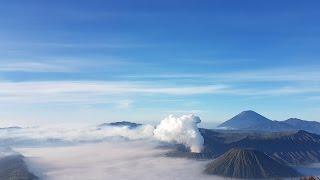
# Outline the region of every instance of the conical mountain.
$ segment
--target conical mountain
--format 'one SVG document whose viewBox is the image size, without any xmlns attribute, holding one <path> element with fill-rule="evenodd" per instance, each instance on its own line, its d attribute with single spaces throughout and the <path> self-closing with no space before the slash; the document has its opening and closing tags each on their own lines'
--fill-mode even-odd
<svg viewBox="0 0 320 180">
<path fill-rule="evenodd" d="M 233 129 L 246 129 L 252 127 L 264 125 L 268 125 L 272 123 L 273 121 L 251 110 L 247 110 L 249 111 L 244 111 L 230 119 L 219 125 L 218 127 L 221 127 Z"/>
<path fill-rule="evenodd" d="M 290 177 L 297 177 L 301 175 L 295 170 L 291 168 L 276 161 L 265 154 L 261 152 L 256 150 L 242 149 L 232 149 L 220 156 L 215 160 L 207 165 L 205 172 L 209 174 L 213 174 L 226 177 L 239 178 L 269 178 Z"/>
</svg>

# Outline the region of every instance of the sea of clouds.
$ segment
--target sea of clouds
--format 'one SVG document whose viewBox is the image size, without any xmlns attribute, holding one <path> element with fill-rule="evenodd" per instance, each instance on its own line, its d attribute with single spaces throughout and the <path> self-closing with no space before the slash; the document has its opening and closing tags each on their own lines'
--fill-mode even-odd
<svg viewBox="0 0 320 180">
<path fill-rule="evenodd" d="M 31 171 L 42 179 L 55 180 L 140 180 L 192 180 L 197 179 L 201 180 L 224 179 L 219 177 L 204 174 L 203 171 L 207 161 L 199 161 L 182 158 L 171 158 L 164 155 L 169 149 L 159 148 L 159 144 L 154 141 L 146 140 L 136 140 L 134 141 L 111 141 L 89 144 L 61 147 L 22 148 L 14 149 L 26 156 L 26 161 Z"/>
<path fill-rule="evenodd" d="M 155 126 L 149 125 L 142 125 L 135 128 L 131 128 L 126 126 L 104 126 L 103 128 L 99 127 L 75 128 L 52 128 L 36 127 L 24 128 L 2 129 L 0 131 L 0 145 L 5 146 L 33 146 L 56 145 L 72 145 L 81 143 L 100 142 L 118 138 L 122 138 L 131 140 L 146 139 L 170 143 L 184 144 L 187 147 L 193 152 L 200 152 L 203 145 L 203 138 L 198 129 L 197 124 L 201 122 L 200 117 L 190 114 L 192 115 L 185 115 L 178 117 L 171 115 L 161 121 L 159 125 Z"/>
<path fill-rule="evenodd" d="M 23 155 L 30 171 L 42 179 L 49 180 L 146 180 L 152 179 L 157 180 L 190 180 L 225 179 L 221 177 L 203 174 L 203 171 L 208 161 L 201 161 L 192 159 L 167 157 L 166 153 L 173 150 L 167 144 L 182 144 L 189 148 L 191 152 L 200 152 L 203 147 L 204 140 L 199 131 L 198 125 L 201 121 L 199 117 L 192 115 L 174 116 L 170 115 L 162 120 L 157 126 L 149 125 L 142 125 L 135 128 L 131 128 L 126 126 L 98 126 L 83 128 L 61 128 L 37 127 L 0 129 L 0 157 L 18 153 Z M 319 174 L 319 168 L 299 167 L 299 172 L 306 172 L 311 171 L 315 174 Z"/>
<path fill-rule="evenodd" d="M 183 144 L 193 152 L 199 152 L 202 150 L 204 141 L 197 126 L 201 122 L 200 118 L 191 114 L 178 117 L 171 115 L 163 119 L 157 126 L 149 125 L 142 125 L 135 128 L 131 128 L 126 126 L 112 126 L 108 125 L 83 128 L 57 128 L 47 127 L 11 128 L 0 130 L 0 145 L 4 147 L 12 147 L 13 151 L 9 148 L 10 152 L 16 152 L 25 156 L 25 160 L 31 172 L 42 179 L 57 180 L 78 180 L 85 179 L 100 180 L 104 179 L 117 180 L 126 179 L 130 180 L 169 179 L 182 179 L 186 180 L 197 179 L 212 179 L 212 176 L 203 174 L 204 165 L 208 162 L 181 158 L 172 158 L 165 155 L 167 152 L 172 150 L 168 144 Z"/>
</svg>

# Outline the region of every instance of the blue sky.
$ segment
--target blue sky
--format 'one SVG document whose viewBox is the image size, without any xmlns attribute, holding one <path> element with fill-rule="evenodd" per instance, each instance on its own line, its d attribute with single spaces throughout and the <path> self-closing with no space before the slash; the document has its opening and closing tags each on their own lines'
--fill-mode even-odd
<svg viewBox="0 0 320 180">
<path fill-rule="evenodd" d="M 0 125 L 21 125 L 25 126 L 41 124 L 93 124 L 109 121 L 126 120 L 155 123 L 169 114 L 195 113 L 201 116 L 204 123 L 215 124 L 223 121 L 244 110 L 252 109 L 272 119 L 281 120 L 294 117 L 311 120 L 320 120 L 320 52 L 319 48 L 320 36 L 320 13 L 318 9 L 320 2 L 316 0 L 305 1 L 245 0 L 178 1 L 166 0 L 161 1 L 97 0 L 88 1 L 80 0 L 57 1 L 41 0 L 18 1 L 14 0 L 7 1 L 3 0 L 0 7 Z"/>
</svg>

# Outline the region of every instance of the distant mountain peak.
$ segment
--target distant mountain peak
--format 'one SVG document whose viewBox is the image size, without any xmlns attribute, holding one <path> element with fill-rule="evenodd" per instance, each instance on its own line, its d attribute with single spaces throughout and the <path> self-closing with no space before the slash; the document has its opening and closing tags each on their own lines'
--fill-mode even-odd
<svg viewBox="0 0 320 180">
<path fill-rule="evenodd" d="M 247 128 L 258 125 L 265 124 L 272 122 L 272 121 L 254 111 L 250 110 L 247 110 L 240 113 L 229 120 L 228 120 L 220 125 L 218 126 L 220 127 L 224 127 L 234 129 L 240 129 Z"/>
<path fill-rule="evenodd" d="M 131 128 L 129 129 L 135 128 L 142 125 L 143 124 L 133 123 L 135 122 L 123 121 L 117 121 L 119 122 L 104 123 L 97 126 L 101 128 L 102 127 L 108 126 L 111 127 L 109 126 L 114 127 L 126 127 Z"/>
<path fill-rule="evenodd" d="M 303 120 L 298 118 L 290 118 L 284 121 L 273 121 L 252 110 L 247 110 L 242 112 L 230 119 L 219 125 L 218 128 L 227 129 L 245 130 L 260 131 L 276 132 L 287 131 L 291 131 L 304 130 L 313 133 L 320 134 L 320 122 Z"/>
<path fill-rule="evenodd" d="M 246 110 L 244 111 L 243 111 L 239 114 L 242 114 L 245 113 L 243 114 L 248 113 L 253 113 L 258 114 L 258 113 L 252 110 Z"/>
<path fill-rule="evenodd" d="M 1 127 L 0 130 L 10 130 L 23 129 L 21 127 L 15 126 L 11 126 L 9 127 Z"/>
<path fill-rule="evenodd" d="M 290 118 L 285 121 L 304 121 L 304 120 L 297 118 Z"/>
<path fill-rule="evenodd" d="M 264 117 L 262 115 L 252 110 L 245 110 L 247 111 L 243 111 L 236 116 L 260 116 Z"/>
</svg>

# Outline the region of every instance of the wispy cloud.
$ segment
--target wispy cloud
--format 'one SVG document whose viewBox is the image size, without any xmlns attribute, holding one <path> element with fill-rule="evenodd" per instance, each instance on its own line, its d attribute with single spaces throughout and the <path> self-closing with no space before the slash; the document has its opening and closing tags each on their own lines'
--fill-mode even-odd
<svg viewBox="0 0 320 180">
<path fill-rule="evenodd" d="M 237 88 L 236 86 L 226 85 L 166 85 L 162 83 L 156 85 L 152 82 L 138 82 L 116 81 L 31 81 L 27 82 L 0 82 L 0 102 L 52 103 L 116 103 L 119 108 L 129 107 L 133 101 L 129 97 L 139 97 L 153 95 L 182 96 L 187 96 L 203 94 L 219 94 L 243 96 L 269 96 L 316 93 L 320 93 L 320 87 L 314 86 L 315 87 L 295 86 L 291 86 L 268 88 Z"/>
<path fill-rule="evenodd" d="M 172 78 L 179 79 L 188 79 L 209 80 L 213 80 L 217 82 L 249 82 L 247 83 L 254 82 L 302 82 L 306 81 L 311 82 L 320 81 L 320 76 L 319 67 L 293 67 L 289 68 L 266 69 L 246 71 L 232 71 L 220 73 L 186 73 L 188 74 L 180 73 L 152 74 L 140 76 L 141 75 L 131 75 L 127 76 L 128 78 L 145 79 L 149 78 L 158 79 L 168 79 Z"/>
<path fill-rule="evenodd" d="M 143 80 L 154 80 L 169 81 L 196 82 L 204 84 L 212 83 L 223 84 L 229 86 L 221 92 L 223 94 L 249 96 L 273 96 L 282 95 L 305 94 L 315 94 L 320 93 L 320 72 L 318 71 L 318 67 L 304 66 L 300 67 L 292 67 L 280 68 L 266 69 L 247 71 L 236 71 L 217 73 L 193 73 L 183 74 L 185 73 L 167 74 L 145 75 L 141 76 L 137 75 L 127 76 L 128 79 Z M 269 86 L 270 83 L 274 85 Z"/>
<path fill-rule="evenodd" d="M 224 93 L 237 95 L 256 96 L 273 96 L 284 95 L 303 94 L 316 93 L 320 93 L 320 87 L 314 86 L 316 87 L 309 87 L 298 85 L 294 86 L 287 87 L 287 86 L 282 87 L 266 88 L 249 88 L 231 89 L 227 89 Z"/>
<path fill-rule="evenodd" d="M 212 94 L 221 92 L 228 87 L 222 85 L 200 86 L 175 86 L 155 85 L 145 82 L 136 82 L 134 83 L 130 82 L 86 81 L 42 81 L 38 82 L 0 82 L 0 101 L 13 102 L 66 102 L 70 103 L 91 102 L 98 102 L 102 103 L 116 97 L 120 97 L 123 95 L 135 95 L 135 96 L 159 94 L 168 95 L 184 95 L 184 96 L 200 94 Z M 127 106 L 131 103 L 127 101 L 120 104 Z"/>
<path fill-rule="evenodd" d="M 319 100 L 320 102 L 320 96 L 312 96 L 307 99 L 309 100 L 314 100 L 318 101 Z"/>
<path fill-rule="evenodd" d="M 121 109 L 125 108 L 129 108 L 134 102 L 133 100 L 121 100 L 120 102 L 119 100 L 116 106 L 116 107 Z"/>
<path fill-rule="evenodd" d="M 105 70 L 107 69 L 128 66 L 133 64 L 123 59 L 112 58 L 112 57 L 99 60 L 94 60 L 84 59 L 57 57 L 59 58 L 52 58 L 49 60 L 35 60 L 29 61 L 23 60 L 25 61 L 19 60 L 1 60 L 0 67 L 0 72 L 55 72 L 59 73 L 68 72 L 78 72 L 82 70 L 88 71 L 91 69 L 96 70 L 100 68 Z"/>
<path fill-rule="evenodd" d="M 238 72 L 207 74 L 185 74 L 151 75 L 123 77 L 116 81 L 85 81 L 81 80 L 77 81 L 66 81 L 62 80 L 52 81 L 28 81 L 22 82 L 0 81 L 0 102 L 50 103 L 109 103 L 116 104 L 120 108 L 128 108 L 132 103 L 134 98 L 139 97 L 153 95 L 163 95 L 172 96 L 176 98 L 179 97 L 203 94 L 218 94 L 240 96 L 264 96 L 262 97 L 285 95 L 304 94 L 316 96 L 320 93 L 320 73 L 313 68 L 303 69 L 288 68 L 286 69 L 275 69 L 246 72 Z M 17 71 L 40 72 L 66 72 L 79 71 L 84 67 L 88 69 L 89 66 L 88 61 L 62 61 L 26 62 L 20 62 L 2 63 L 0 66 L 0 71 Z M 274 82 L 275 81 L 280 82 L 272 86 L 255 85 L 254 83 Z M 107 65 L 114 62 L 116 65 L 123 62 L 111 61 L 103 61 Z M 180 80 L 186 78 L 188 81 L 181 81 Z M 172 85 L 172 78 L 176 78 L 173 83 Z M 161 77 L 161 81 L 156 80 Z M 94 64 L 100 66 L 102 64 Z"/>
<path fill-rule="evenodd" d="M 73 71 L 76 69 L 71 67 L 66 67 L 65 65 L 58 63 L 52 63 L 34 62 L 14 62 L 12 63 L 2 63 L 0 66 L 0 71 L 7 72 L 66 72 Z"/>
<path fill-rule="evenodd" d="M 148 44 L 129 42 L 116 43 L 110 42 L 111 43 L 102 42 L 104 43 L 94 42 L 90 43 L 90 42 L 86 43 L 80 42 L 7 42 L 3 43 L 3 41 L 0 45 L 1 48 L 11 48 L 9 49 L 16 48 L 63 48 L 67 48 L 88 49 L 93 49 L 97 48 L 102 49 L 108 49 L 137 48 L 148 47 L 152 46 L 152 44 Z"/>
<path fill-rule="evenodd" d="M 180 109 L 176 109 L 178 110 L 165 110 L 164 112 L 168 114 L 168 113 L 171 114 L 191 114 L 189 113 L 194 114 L 199 114 L 205 111 L 197 109 L 189 109 L 191 110 L 185 109 L 186 110 Z"/>
<path fill-rule="evenodd" d="M 179 58 L 177 59 L 171 59 L 171 61 L 176 62 L 178 62 L 186 64 L 202 65 L 213 66 L 223 66 L 238 65 L 247 63 L 251 63 L 255 61 L 252 59 L 239 59 L 241 58 L 235 59 L 224 59 L 206 58 Z"/>
</svg>

